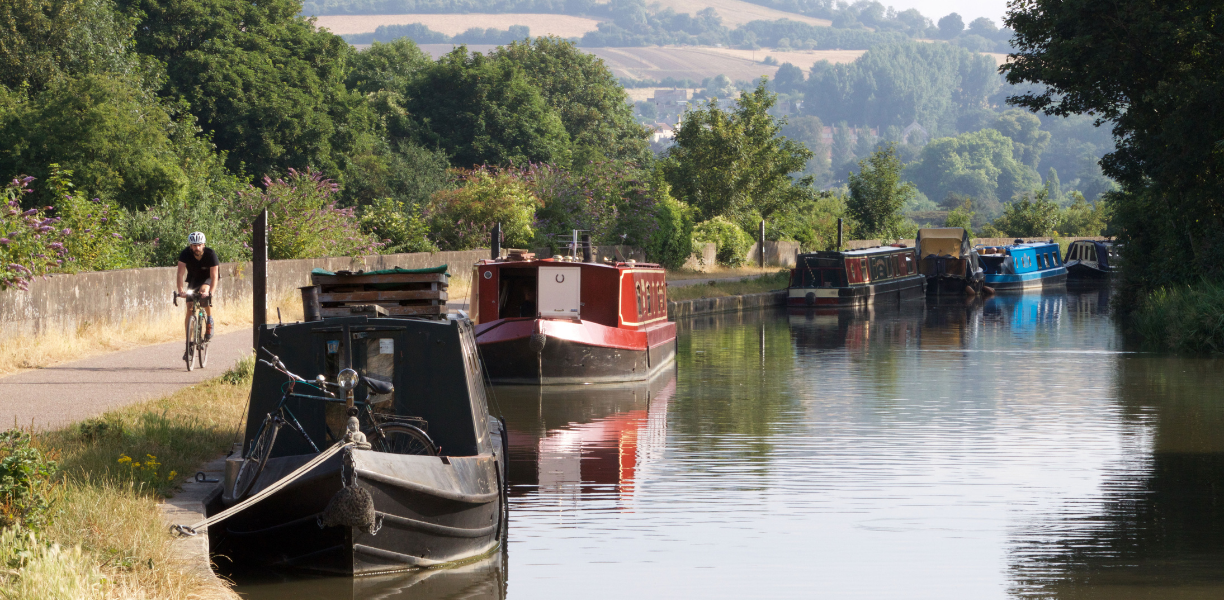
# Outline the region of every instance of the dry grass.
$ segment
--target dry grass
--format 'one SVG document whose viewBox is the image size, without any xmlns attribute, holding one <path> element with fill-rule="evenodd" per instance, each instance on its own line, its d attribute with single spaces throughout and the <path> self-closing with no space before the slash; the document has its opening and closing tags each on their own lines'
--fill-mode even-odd
<svg viewBox="0 0 1224 600">
<path fill-rule="evenodd" d="M 67 598 L 233 599 L 238 597 L 219 580 L 193 568 L 177 556 L 174 541 L 157 507 L 159 498 L 172 493 L 176 485 L 202 463 L 219 455 L 231 445 L 242 423 L 253 363 L 249 360 L 219 378 L 183 389 L 169 396 L 109 412 L 98 418 L 52 432 L 35 434 L 36 444 L 59 458 L 64 473 L 53 520 L 35 544 L 26 543 L 33 556 L 20 571 L 8 573 L 0 582 L 0 598 Z"/>
<path fill-rule="evenodd" d="M 820 26 L 832 26 L 831 21 L 809 17 L 795 13 L 778 10 L 738 0 L 657 0 L 660 9 L 671 8 L 678 13 L 685 13 L 694 14 L 708 7 L 714 8 L 721 18 L 724 25 L 730 28 L 734 28 L 741 24 L 756 20 L 765 20 L 772 21 L 780 19 L 788 19 Z M 649 5 L 657 2 L 648 2 Z"/>
<path fill-rule="evenodd" d="M 704 271 L 696 271 L 685 269 L 668 270 L 667 275 L 668 281 L 684 281 L 696 279 L 716 279 L 736 277 L 752 277 L 776 273 L 779 268 L 775 266 L 758 267 L 754 266 L 744 266 L 731 268 L 715 265 Z"/>
<path fill-rule="evenodd" d="M 784 288 L 788 285 L 789 270 L 778 271 L 775 266 L 773 274 L 751 277 L 745 277 L 737 281 L 725 281 L 679 287 L 668 287 L 668 301 L 682 301 L 703 298 L 721 297 L 761 293 Z"/>
<path fill-rule="evenodd" d="M 598 20 L 582 17 L 553 14 L 510 13 L 506 14 L 405 14 L 371 15 L 333 15 L 316 17 L 316 25 L 339 35 L 374 32 L 379 26 L 420 23 L 437 32 L 453 36 L 475 27 L 505 30 L 512 25 L 521 25 L 529 27 L 532 36 L 556 35 L 563 38 L 580 37 L 586 33 L 597 29 Z"/>
<path fill-rule="evenodd" d="M 852 62 L 865 51 L 839 50 L 810 51 L 794 50 L 782 51 L 767 49 L 753 51 L 736 49 L 692 46 L 654 46 L 648 47 L 592 48 L 583 49 L 601 58 L 615 75 L 639 79 L 687 78 L 697 81 L 722 74 L 733 80 L 754 80 L 762 76 L 773 77 L 779 67 L 763 64 L 764 57 L 771 56 L 782 62 L 789 62 L 806 71 L 816 62 L 823 60 L 838 63 Z"/>
<path fill-rule="evenodd" d="M 49 366 L 111 352 L 183 339 L 183 307 L 150 318 L 106 324 L 87 323 L 70 332 L 56 332 L 31 336 L 21 336 L 0 341 L 0 376 Z M 251 327 L 253 321 L 251 301 L 213 307 L 215 333 L 220 334 Z M 300 298 L 294 294 L 289 294 L 278 300 L 269 302 L 268 321 L 275 323 L 277 318 L 276 308 L 281 307 L 281 317 L 285 322 L 303 319 Z"/>
</svg>

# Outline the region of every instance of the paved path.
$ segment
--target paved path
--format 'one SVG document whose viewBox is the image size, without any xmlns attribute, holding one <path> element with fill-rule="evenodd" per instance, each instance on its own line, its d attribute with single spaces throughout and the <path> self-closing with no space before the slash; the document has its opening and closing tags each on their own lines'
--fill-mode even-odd
<svg viewBox="0 0 1224 600">
<path fill-rule="evenodd" d="M 210 344 L 208 367 L 187 372 L 182 360 L 183 342 L 178 341 L 111 353 L 0 378 L 0 430 L 14 425 L 42 429 L 52 429 L 98 415 L 108 410 L 145 400 L 165 396 L 181 388 L 222 374 L 235 362 L 250 352 L 252 336 L 248 329 L 216 336 Z"/>
</svg>

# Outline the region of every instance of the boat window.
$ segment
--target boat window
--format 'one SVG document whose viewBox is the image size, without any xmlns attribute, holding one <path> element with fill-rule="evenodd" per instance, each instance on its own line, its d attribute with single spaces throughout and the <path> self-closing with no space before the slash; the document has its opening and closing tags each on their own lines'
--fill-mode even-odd
<svg viewBox="0 0 1224 600">
<path fill-rule="evenodd" d="M 905 269 L 905 273 L 911 275 L 916 272 L 916 266 L 912 254 L 905 254 L 904 257 Z"/>
<path fill-rule="evenodd" d="M 658 299 L 660 311 L 666 311 L 666 285 L 661 283 L 659 288 Z"/>
<path fill-rule="evenodd" d="M 358 347 L 364 346 L 364 364 L 359 371 L 364 375 L 385 381 L 394 382 L 396 341 L 395 337 L 374 337 L 358 340 L 354 340 Z M 375 412 L 390 414 L 394 413 L 394 402 L 393 393 L 379 395 L 370 393 L 365 400 Z M 365 391 L 370 392 L 366 386 L 361 386 Z"/>
<path fill-rule="evenodd" d="M 642 284 L 639 281 L 635 286 L 636 291 L 636 295 L 637 309 L 639 315 L 644 313 Z"/>
<path fill-rule="evenodd" d="M 644 287 L 645 287 L 645 299 L 646 313 L 648 314 L 653 312 L 652 294 L 651 295 L 652 289 L 651 283 L 647 282 Z"/>
<path fill-rule="evenodd" d="M 1045 253 L 1037 254 L 1037 263 L 1039 268 L 1044 269 L 1046 268 L 1045 257 Z"/>
<path fill-rule="evenodd" d="M 1096 253 L 1096 249 L 1094 245 L 1089 245 L 1085 244 L 1084 248 L 1086 260 L 1091 261 L 1097 261 Z"/>
<path fill-rule="evenodd" d="M 499 311 L 498 318 L 534 317 L 538 315 L 536 294 L 538 286 L 536 269 L 517 269 L 501 268 L 499 275 L 500 286 L 499 295 Z"/>
</svg>

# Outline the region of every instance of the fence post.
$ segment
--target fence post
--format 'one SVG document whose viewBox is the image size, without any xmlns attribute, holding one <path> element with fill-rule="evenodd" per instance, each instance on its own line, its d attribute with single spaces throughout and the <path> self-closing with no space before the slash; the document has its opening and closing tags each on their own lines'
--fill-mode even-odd
<svg viewBox="0 0 1224 600">
<path fill-rule="evenodd" d="M 584 263 L 592 263 L 592 251 L 590 234 L 583 234 L 581 238 L 582 254 Z"/>
<path fill-rule="evenodd" d="M 764 247 L 765 239 L 765 222 L 762 218 L 759 223 L 758 239 L 759 243 L 758 245 L 759 249 L 758 256 L 758 266 L 762 269 L 765 265 L 765 245 Z"/>
<path fill-rule="evenodd" d="M 255 220 L 252 230 L 252 272 L 253 328 L 253 346 L 258 352 L 259 328 L 266 323 L 267 299 L 267 263 L 268 259 L 267 236 L 267 211 L 265 208 Z"/>
</svg>

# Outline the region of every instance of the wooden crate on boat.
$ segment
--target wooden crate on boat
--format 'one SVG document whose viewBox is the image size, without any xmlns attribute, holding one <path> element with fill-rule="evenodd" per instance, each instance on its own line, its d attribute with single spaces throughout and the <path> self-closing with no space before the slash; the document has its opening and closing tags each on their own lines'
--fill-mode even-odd
<svg viewBox="0 0 1224 600">
<path fill-rule="evenodd" d="M 319 299 L 322 316 L 348 316 L 353 314 L 352 307 L 375 304 L 389 316 L 438 316 L 446 314 L 447 288 L 447 277 L 445 273 L 383 273 L 377 274 L 353 273 L 341 271 L 332 275 L 312 274 L 312 283 L 320 288 Z"/>
</svg>

